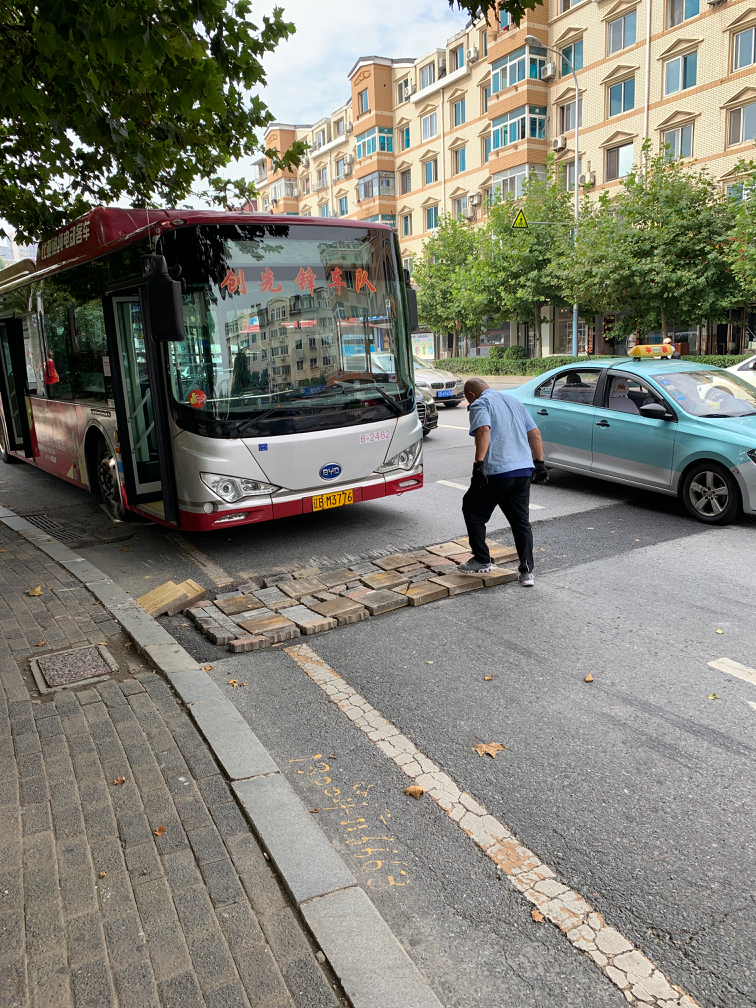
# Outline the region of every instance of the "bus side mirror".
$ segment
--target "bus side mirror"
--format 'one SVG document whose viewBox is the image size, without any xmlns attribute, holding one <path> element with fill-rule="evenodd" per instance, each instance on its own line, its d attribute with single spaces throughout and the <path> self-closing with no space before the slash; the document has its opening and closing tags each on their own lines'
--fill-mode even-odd
<svg viewBox="0 0 756 1008">
<path fill-rule="evenodd" d="M 418 316 L 417 293 L 414 288 L 408 284 L 406 287 L 406 292 L 409 314 L 410 332 L 417 330 L 419 323 Z"/>
<path fill-rule="evenodd" d="M 185 337 L 182 298 L 182 285 L 178 278 L 172 279 L 164 257 L 156 255 L 146 255 L 142 257 L 143 273 L 147 279 L 145 287 L 149 332 L 154 342 L 184 341 Z M 173 276 L 180 275 L 180 269 L 172 268 Z"/>
</svg>

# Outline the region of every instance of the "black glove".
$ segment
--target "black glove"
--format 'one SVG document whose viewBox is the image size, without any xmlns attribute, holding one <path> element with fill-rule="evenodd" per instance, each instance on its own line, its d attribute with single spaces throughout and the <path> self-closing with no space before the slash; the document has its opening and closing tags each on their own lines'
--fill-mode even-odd
<svg viewBox="0 0 756 1008">
<path fill-rule="evenodd" d="M 474 462 L 471 483 L 471 489 L 481 489 L 488 485 L 488 479 L 484 472 L 484 461 Z"/>
<path fill-rule="evenodd" d="M 543 460 L 534 462 L 535 469 L 531 477 L 531 483 L 542 485 L 548 483 L 549 477 L 547 468 Z"/>
</svg>

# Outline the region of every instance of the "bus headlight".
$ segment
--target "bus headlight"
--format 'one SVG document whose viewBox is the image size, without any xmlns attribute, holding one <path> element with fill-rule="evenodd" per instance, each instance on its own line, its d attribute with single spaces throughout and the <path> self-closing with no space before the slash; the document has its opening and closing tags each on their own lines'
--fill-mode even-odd
<svg viewBox="0 0 756 1008">
<path fill-rule="evenodd" d="M 219 497 L 228 503 L 232 503 L 251 496 L 266 495 L 277 491 L 281 487 L 270 484 L 248 479 L 209 473 L 200 473 L 200 477 L 204 484 Z"/>
<path fill-rule="evenodd" d="M 381 473 L 396 469 L 412 470 L 416 464 L 422 449 L 422 437 L 412 445 L 389 459 L 382 465 L 377 467 L 375 471 Z"/>
</svg>

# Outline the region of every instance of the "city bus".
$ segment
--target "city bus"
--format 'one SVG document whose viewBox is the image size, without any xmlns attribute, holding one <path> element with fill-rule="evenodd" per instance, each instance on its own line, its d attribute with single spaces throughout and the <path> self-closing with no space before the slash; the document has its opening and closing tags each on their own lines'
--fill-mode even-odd
<svg viewBox="0 0 756 1008">
<path fill-rule="evenodd" d="M 41 244 L 36 259 L 17 263 L 0 272 L 0 448 L 4 462 L 24 461 L 100 496 L 110 516 L 118 521 L 146 519 L 193 532 L 249 524 L 400 494 L 423 487 L 422 430 L 415 405 L 410 332 L 416 325 L 416 300 L 400 263 L 397 238 L 391 226 L 350 220 L 294 217 L 238 212 L 97 208 Z"/>
</svg>

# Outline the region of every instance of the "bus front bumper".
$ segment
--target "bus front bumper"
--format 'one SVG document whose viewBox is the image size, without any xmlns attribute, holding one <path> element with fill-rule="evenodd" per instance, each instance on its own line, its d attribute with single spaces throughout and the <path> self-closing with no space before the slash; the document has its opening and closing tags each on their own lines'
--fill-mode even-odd
<svg viewBox="0 0 756 1008">
<path fill-rule="evenodd" d="M 311 490 L 305 493 L 283 493 L 261 498 L 251 498 L 233 505 L 214 503 L 212 512 L 207 513 L 204 505 L 180 501 L 180 527 L 187 531 L 204 531 L 227 528 L 234 525 L 245 525 L 313 512 L 312 498 L 319 495 Z M 353 490 L 353 503 L 362 502 L 405 493 L 423 487 L 423 468 L 422 463 L 409 472 L 398 470 L 360 482 L 343 484 L 329 489 L 341 491 Z"/>
</svg>

